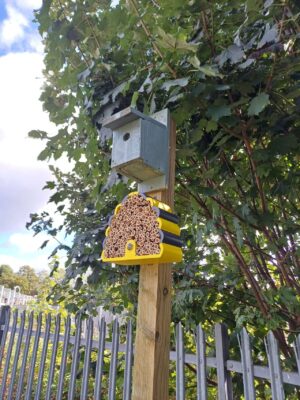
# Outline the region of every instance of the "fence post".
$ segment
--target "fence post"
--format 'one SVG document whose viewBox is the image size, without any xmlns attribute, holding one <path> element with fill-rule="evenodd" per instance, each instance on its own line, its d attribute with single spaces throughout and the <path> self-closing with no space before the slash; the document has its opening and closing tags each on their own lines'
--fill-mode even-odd
<svg viewBox="0 0 300 400">
<path fill-rule="evenodd" d="M 176 326 L 176 399 L 179 400 L 184 400 L 185 398 L 185 375 L 184 371 L 185 363 L 185 357 L 184 340 L 183 329 L 180 321 Z"/>
<path fill-rule="evenodd" d="M 285 395 L 283 385 L 283 380 L 280 362 L 280 357 L 278 345 L 277 341 L 273 333 L 270 330 L 265 341 L 265 345 L 267 352 L 270 375 L 272 395 L 272 400 L 285 400 Z"/>
<path fill-rule="evenodd" d="M 254 378 L 253 365 L 251 351 L 250 339 L 248 333 L 244 327 L 241 332 L 238 336 L 239 346 L 240 346 L 241 358 L 243 374 L 243 378 L 244 392 L 245 400 L 254 400 L 256 399 L 254 383 Z"/>
<path fill-rule="evenodd" d="M 10 306 L 6 305 L 5 305 L 0 308 L 0 346 L 1 344 L 4 331 L 5 328 L 3 327 L 2 329 L 2 325 L 6 325 L 9 314 L 10 308 Z"/>
<path fill-rule="evenodd" d="M 12 290 L 11 289 L 6 289 L 8 290 L 7 305 L 13 305 L 11 304 Z"/>
<path fill-rule="evenodd" d="M 216 324 L 215 329 L 215 335 L 216 357 L 217 365 L 218 387 L 218 400 L 233 400 L 232 383 L 230 373 L 225 366 L 229 356 L 229 342 L 227 330 L 226 326 L 223 324 Z"/>
<path fill-rule="evenodd" d="M 197 366 L 197 400 L 207 400 L 207 389 L 206 366 L 206 349 L 205 334 L 200 324 L 196 327 L 196 344 Z"/>
<path fill-rule="evenodd" d="M 0 305 L 1 305 L 3 301 L 2 300 L 4 291 L 4 287 L 5 286 L 1 285 L 0 298 Z"/>
</svg>

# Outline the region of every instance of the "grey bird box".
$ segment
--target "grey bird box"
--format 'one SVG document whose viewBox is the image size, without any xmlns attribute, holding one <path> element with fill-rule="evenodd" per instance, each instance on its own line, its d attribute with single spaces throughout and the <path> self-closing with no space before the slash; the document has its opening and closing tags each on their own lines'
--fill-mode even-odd
<svg viewBox="0 0 300 400">
<path fill-rule="evenodd" d="M 132 108 L 127 108 L 104 120 L 102 126 L 113 130 L 113 139 L 111 167 L 121 174 L 140 182 L 147 182 L 159 177 L 167 175 L 168 167 L 168 133 L 167 126 L 153 118 L 147 116 Z"/>
</svg>

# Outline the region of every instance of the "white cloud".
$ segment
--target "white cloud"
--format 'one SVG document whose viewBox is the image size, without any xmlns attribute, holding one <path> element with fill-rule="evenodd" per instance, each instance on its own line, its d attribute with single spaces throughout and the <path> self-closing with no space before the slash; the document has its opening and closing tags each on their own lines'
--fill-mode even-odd
<svg viewBox="0 0 300 400">
<path fill-rule="evenodd" d="M 14 7 L 8 4 L 6 7 L 7 14 L 7 18 L 1 23 L 0 28 L 0 46 L 4 48 L 8 48 L 14 43 L 19 40 L 23 38 L 25 34 L 25 28 L 28 27 L 29 23 L 25 16 L 21 13 Z"/>
<path fill-rule="evenodd" d="M 19 7 L 26 10 L 31 10 L 40 8 L 42 4 L 42 0 L 15 0 L 14 3 Z"/>
<path fill-rule="evenodd" d="M 29 44 L 29 48 L 36 52 L 40 54 L 43 54 L 43 46 L 40 35 L 37 33 L 36 32 L 28 34 L 26 39 L 28 44 Z"/>
<path fill-rule="evenodd" d="M 0 264 L 9 264 L 15 271 L 24 265 L 28 265 L 32 267 L 37 271 L 46 270 L 51 261 L 48 258 L 51 252 L 57 247 L 58 243 L 54 238 L 43 233 L 33 236 L 31 232 L 22 231 L 22 232 L 13 233 L 5 240 L 2 239 L 2 243 L 0 245 Z M 64 262 L 66 258 L 66 252 L 60 249 L 57 254 L 61 262 Z M 43 249 L 40 248 L 44 241 L 49 240 L 47 246 Z M 65 238 L 60 235 L 59 239 L 65 242 Z"/>
<path fill-rule="evenodd" d="M 0 254 L 0 265 L 2 264 L 6 264 L 11 266 L 15 272 L 19 270 L 20 267 L 25 265 L 29 265 L 36 270 L 36 272 L 42 271 L 44 270 L 48 270 L 49 261 L 47 257 L 48 256 L 43 255 L 37 256 L 33 258 L 28 258 L 12 256 L 10 255 Z"/>
<path fill-rule="evenodd" d="M 49 237 L 45 234 L 40 234 L 36 236 L 32 236 L 32 234 L 30 233 L 13 233 L 9 238 L 9 243 L 12 245 L 16 246 L 20 252 L 24 254 L 28 254 L 33 253 L 39 250 L 40 247 L 45 240 L 49 240 Z"/>
<path fill-rule="evenodd" d="M 0 126 L 0 231 L 13 231 L 22 229 L 29 218 L 29 213 L 34 212 L 45 205 L 49 195 L 41 190 L 46 180 L 51 178 L 46 163 L 37 161 L 37 157 L 44 145 L 41 141 L 28 138 L 27 133 L 33 129 L 40 129 L 55 133 L 55 126 L 49 122 L 48 116 L 43 110 L 39 99 L 43 82 L 42 73 L 43 64 L 42 55 L 31 52 L 10 53 L 0 58 L 0 107 L 1 111 Z"/>
<path fill-rule="evenodd" d="M 4 169 L 1 165 L 0 170 L 0 233 L 10 233 L 24 229 L 25 225 L 29 220 L 29 214 L 35 212 L 45 206 L 49 196 L 49 192 L 43 191 L 41 189 L 44 185 L 45 181 L 49 178 L 49 173 L 47 169 L 43 170 L 32 168 L 17 167 L 5 166 Z"/>
<path fill-rule="evenodd" d="M 51 134 L 56 133 L 56 127 L 49 122 L 48 115 L 43 110 L 39 99 L 43 82 L 43 49 L 41 40 L 34 25 L 30 22 L 33 18 L 32 9 L 41 7 L 42 0 L 6 0 L 7 18 L 0 25 L 0 48 L 5 49 L 7 54 L 0 57 L 0 108 L 1 112 L 0 121 L 0 234 L 7 238 L 0 249 L 0 263 L 10 264 L 16 271 L 21 265 L 30 265 L 38 271 L 47 269 L 49 263 L 48 256 L 57 244 L 52 238 L 48 247 L 40 251 L 39 246 L 49 238 L 44 233 L 33 237 L 31 232 L 24 231 L 25 224 L 29 219 L 29 213 L 47 210 L 53 215 L 53 205 L 47 203 L 49 192 L 42 191 L 45 181 L 52 178 L 46 163 L 37 161 L 37 157 L 45 144 L 41 141 L 28 138 L 28 131 L 35 129 L 45 130 Z M 60 163 L 62 168 L 71 169 L 66 160 Z M 56 215 L 54 217 L 56 223 L 62 219 Z M 66 257 L 62 253 L 61 258 Z"/>
<path fill-rule="evenodd" d="M 44 145 L 41 141 L 28 138 L 27 134 L 30 129 L 41 129 L 51 133 L 55 133 L 56 127 L 48 121 L 48 116 L 43 110 L 39 99 L 42 82 L 42 71 L 43 64 L 41 55 L 34 53 L 11 53 L 0 58 L 0 107 L 1 111 L 0 126 L 0 232 L 11 232 L 21 230 L 29 219 L 29 213 L 45 208 L 49 193 L 41 190 L 47 180 L 52 179 L 46 163 L 37 161 L 37 157 Z M 62 165 L 68 166 L 66 161 Z"/>
<path fill-rule="evenodd" d="M 34 15 L 33 11 L 40 8 L 42 4 L 42 0 L 2 0 L 5 6 L 7 17 L 2 21 L 0 21 L 0 49 L 4 50 L 7 52 L 13 50 L 23 51 L 28 50 L 33 50 L 42 53 L 42 48 L 41 39 L 38 34 L 36 27 L 33 22 L 34 20 Z"/>
<path fill-rule="evenodd" d="M 1 111 L 0 128 L 0 163 L 8 165 L 31 166 L 41 164 L 36 162 L 36 158 L 43 147 L 41 141 L 29 139 L 27 135 L 28 131 L 32 129 L 36 129 L 49 130 L 53 133 L 55 129 L 54 125 L 49 122 L 48 115 L 43 110 L 39 99 L 43 82 L 42 70 L 43 66 L 43 55 L 32 52 L 23 52 L 21 53 L 10 53 L 4 56 L 0 57 L 0 107 Z"/>
</svg>

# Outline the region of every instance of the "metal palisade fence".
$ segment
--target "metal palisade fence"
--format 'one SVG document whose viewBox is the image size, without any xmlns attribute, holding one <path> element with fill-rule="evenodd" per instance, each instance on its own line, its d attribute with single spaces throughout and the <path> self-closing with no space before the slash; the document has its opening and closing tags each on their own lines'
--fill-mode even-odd
<svg viewBox="0 0 300 400">
<path fill-rule="evenodd" d="M 184 347 L 184 331 L 180 322 L 176 327 L 176 351 L 170 353 L 170 359 L 176 361 L 176 400 L 191 399 L 190 394 L 186 394 L 186 366 L 195 365 L 197 395 L 193 398 L 200 400 L 206 400 L 216 398 L 220 400 L 228 400 L 243 399 L 247 400 L 262 399 L 282 400 L 287 399 L 300 399 L 300 335 L 296 340 L 293 347 L 294 356 L 289 364 L 295 365 L 296 371 L 283 371 L 281 367 L 281 358 L 277 341 L 273 333 L 269 332 L 265 339 L 265 357 L 259 357 L 267 360 L 267 365 L 257 365 L 253 363 L 250 337 L 244 327 L 237 336 L 239 360 L 230 359 L 229 338 L 225 324 L 215 324 L 214 337 L 213 356 L 207 356 L 207 342 L 205 333 L 199 324 L 196 329 L 194 337 L 196 344 L 196 354 L 186 354 Z M 208 394 L 208 371 L 212 371 L 215 381 L 210 381 L 210 386 L 215 386 L 216 390 Z M 242 385 L 242 390 L 237 390 L 239 381 Z M 260 390 L 259 397 L 256 392 L 262 387 L 267 390 Z"/>
<path fill-rule="evenodd" d="M 131 381 L 133 361 L 133 339 L 132 324 L 120 325 L 117 319 L 107 325 L 103 318 L 96 325 L 91 317 L 83 321 L 79 315 L 74 324 L 70 316 L 63 318 L 58 314 L 54 316 L 13 311 L 7 305 L 0 310 L 0 399 L 16 400 L 65 399 L 120 399 L 129 400 L 131 396 Z M 180 322 L 176 326 L 175 339 L 175 350 L 170 352 L 170 399 L 224 400 L 243 399 L 247 400 L 258 399 L 298 399 L 300 391 L 300 336 L 295 340 L 293 361 L 288 365 L 295 365 L 295 370 L 282 370 L 280 352 L 274 335 L 270 331 L 265 340 L 265 362 L 255 366 L 252 359 L 253 352 L 249 335 L 244 328 L 235 338 L 237 345 L 233 354 L 229 345 L 229 338 L 225 325 L 217 324 L 214 329 L 214 335 L 206 335 L 201 326 L 197 326 L 195 335 L 185 332 Z M 258 396 L 258 390 L 261 386 L 266 388 L 264 397 Z"/>
<path fill-rule="evenodd" d="M 116 318 L 108 328 L 103 317 L 96 328 L 92 317 L 82 321 L 80 316 L 76 318 L 76 323 L 72 324 L 71 316 L 67 316 L 62 323 L 59 313 L 54 317 L 49 314 L 45 315 L 41 313 L 35 316 L 33 312 L 18 314 L 18 310 L 11 312 L 9 307 L 3 307 L 0 314 L 0 399 L 16 400 L 21 399 L 30 400 L 49 399 L 102 399 L 104 395 L 110 400 L 118 398 L 129 400 L 131 395 L 131 378 L 133 353 L 132 338 L 132 326 L 130 321 L 122 329 L 127 332 L 120 332 L 119 322 Z M 86 323 L 85 335 L 83 337 L 83 327 Z"/>
</svg>

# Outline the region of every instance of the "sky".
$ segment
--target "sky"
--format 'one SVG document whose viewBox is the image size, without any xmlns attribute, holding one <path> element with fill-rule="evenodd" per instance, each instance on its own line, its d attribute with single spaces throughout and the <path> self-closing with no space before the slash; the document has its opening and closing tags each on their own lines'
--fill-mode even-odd
<svg viewBox="0 0 300 400">
<path fill-rule="evenodd" d="M 56 127 L 49 122 L 48 115 L 42 109 L 42 105 L 39 101 L 43 79 L 42 73 L 43 65 L 43 48 L 36 25 L 32 21 L 34 17 L 33 11 L 41 6 L 42 0 L 0 0 L 0 264 L 8 264 L 15 270 L 24 265 L 31 265 L 37 272 L 48 268 L 48 256 L 55 243 L 51 243 L 50 249 L 39 250 L 40 246 L 46 238 L 44 234 L 34 237 L 31 231 L 26 230 L 25 225 L 29 220 L 29 214 L 49 208 L 47 201 L 49 197 L 49 192 L 41 190 L 45 182 L 51 178 L 47 164 L 37 160 L 38 153 L 44 148 L 41 141 L 28 138 L 27 133 L 33 129 L 45 130 L 50 133 L 55 133 Z"/>
</svg>

